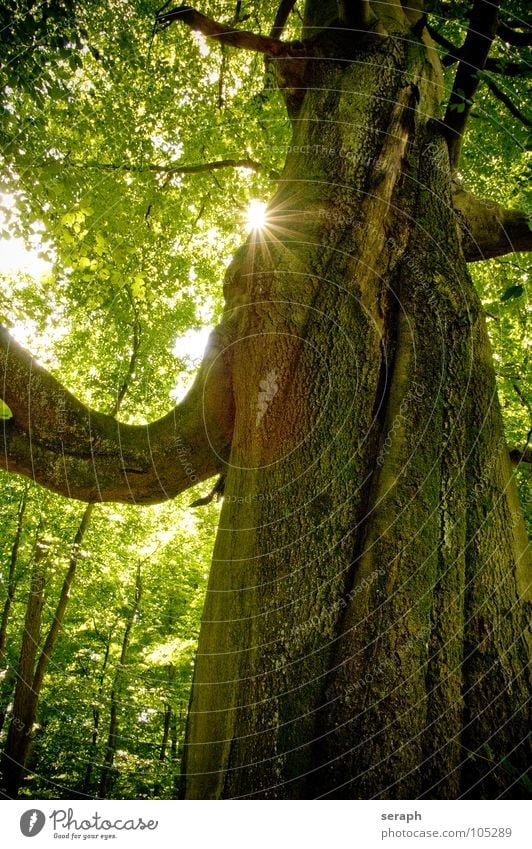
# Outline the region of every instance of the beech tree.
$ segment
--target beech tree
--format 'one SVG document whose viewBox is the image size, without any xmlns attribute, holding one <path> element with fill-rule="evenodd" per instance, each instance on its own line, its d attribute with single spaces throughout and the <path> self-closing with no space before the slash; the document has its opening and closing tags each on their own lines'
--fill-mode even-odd
<svg viewBox="0 0 532 849">
<path fill-rule="evenodd" d="M 2 466 L 62 495 L 88 502 L 159 503 L 217 475 L 214 489 L 223 499 L 197 653 L 183 764 L 183 795 L 187 798 L 516 798 L 527 761 L 527 539 L 511 465 L 525 452 L 508 453 L 484 311 L 467 265 L 532 249 L 526 213 L 473 193 L 459 174 L 472 108 L 482 83 L 519 123 L 528 119 L 498 81 L 525 71 L 530 32 L 522 23 L 519 9 L 485 2 L 447 4 L 307 1 L 282 3 L 272 14 L 269 35 L 245 30 L 242 3 L 228 24 L 186 6 L 159 10 L 155 36 L 197 50 L 189 29 L 220 45 L 224 56 L 235 50 L 263 55 L 267 80 L 283 98 L 292 133 L 262 227 L 253 229 L 228 266 L 223 286 L 224 307 L 190 392 L 170 412 L 148 424 L 131 424 L 86 406 L 3 328 L 0 337 L 1 395 L 10 415 L 4 419 Z M 163 177 L 240 167 L 260 171 L 262 166 L 247 154 L 201 164 L 142 167 Z M 133 166 L 108 161 L 102 168 L 129 173 Z M 445 88 L 443 70 L 453 75 L 450 92 Z"/>
</svg>

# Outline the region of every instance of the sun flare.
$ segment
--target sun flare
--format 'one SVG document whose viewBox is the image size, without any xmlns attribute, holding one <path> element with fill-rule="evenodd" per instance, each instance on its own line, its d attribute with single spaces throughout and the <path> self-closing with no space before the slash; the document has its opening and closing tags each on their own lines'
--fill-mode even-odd
<svg viewBox="0 0 532 849">
<path fill-rule="evenodd" d="M 246 223 L 248 232 L 259 230 L 265 226 L 267 205 L 264 201 L 256 200 L 252 200 L 248 207 L 246 215 Z"/>
</svg>

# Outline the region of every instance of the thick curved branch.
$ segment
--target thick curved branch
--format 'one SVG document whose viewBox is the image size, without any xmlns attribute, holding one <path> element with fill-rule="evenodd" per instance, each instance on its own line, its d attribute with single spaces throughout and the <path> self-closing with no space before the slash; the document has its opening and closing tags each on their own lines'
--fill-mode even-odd
<svg viewBox="0 0 532 849">
<path fill-rule="evenodd" d="M 453 205 L 457 216 L 465 259 L 470 262 L 488 259 L 515 252 L 532 250 L 532 234 L 526 214 L 518 210 L 507 209 L 494 202 L 481 199 L 459 187 L 452 194 Z"/>
<path fill-rule="evenodd" d="M 23 474 L 55 492 L 87 502 L 114 501 L 145 504 L 162 502 L 223 470 L 232 439 L 233 409 L 230 378 L 221 331 L 213 331 L 208 349 L 198 375 L 186 398 L 164 417 L 148 425 L 126 425 L 109 416 L 90 409 L 80 402 L 37 362 L 30 353 L 16 343 L 5 328 L 0 328 L 0 395 L 12 412 L 12 418 L 0 424 L 0 466 L 8 471 Z"/>
<path fill-rule="evenodd" d="M 461 56 L 444 120 L 449 132 L 448 140 L 451 166 L 456 169 L 459 161 L 465 129 L 472 105 L 472 100 L 479 84 L 479 72 L 484 69 L 490 48 L 497 31 L 499 2 L 486 2 L 486 0 L 475 0 L 465 41 L 461 51 Z"/>
<path fill-rule="evenodd" d="M 192 29 L 201 33 L 205 36 L 226 45 L 265 54 L 271 57 L 282 57 L 293 56 L 301 51 L 302 45 L 298 42 L 284 42 L 278 39 L 241 30 L 237 30 L 233 27 L 222 24 L 206 16 L 189 6 L 181 6 L 157 16 L 156 24 L 163 28 L 175 21 L 183 22 Z"/>
</svg>

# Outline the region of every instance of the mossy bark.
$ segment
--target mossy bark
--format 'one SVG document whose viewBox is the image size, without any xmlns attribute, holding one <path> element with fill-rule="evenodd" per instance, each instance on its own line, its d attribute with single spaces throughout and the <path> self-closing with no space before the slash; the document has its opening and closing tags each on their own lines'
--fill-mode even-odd
<svg viewBox="0 0 532 849">
<path fill-rule="evenodd" d="M 479 302 L 467 271 L 451 201 L 451 181 L 446 146 L 434 123 L 441 86 L 431 48 L 415 35 L 368 33 L 357 36 L 318 32 L 298 96 L 290 92 L 294 132 L 283 175 L 269 208 L 268 226 L 239 252 L 227 275 L 225 319 L 236 421 L 198 651 L 184 762 L 186 798 L 393 798 L 519 795 L 523 758 L 526 646 L 516 570 L 523 561 L 525 542 L 505 448 L 489 347 Z"/>
</svg>

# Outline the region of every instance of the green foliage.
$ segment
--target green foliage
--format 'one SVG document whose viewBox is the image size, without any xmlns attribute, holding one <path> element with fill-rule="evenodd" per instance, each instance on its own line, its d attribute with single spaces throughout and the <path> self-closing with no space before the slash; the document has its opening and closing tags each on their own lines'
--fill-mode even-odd
<svg viewBox="0 0 532 849">
<path fill-rule="evenodd" d="M 119 670 L 122 674 L 119 708 L 119 756 L 113 792 L 114 797 L 173 797 L 178 753 L 172 761 L 170 740 L 164 763 L 158 764 L 167 705 L 171 708 L 177 728 L 177 749 L 181 746 L 200 618 L 206 586 L 209 557 L 219 509 L 213 506 L 194 514 L 188 509 L 189 493 L 185 498 L 163 506 L 140 510 L 109 505 L 98 507 L 81 547 L 78 569 L 63 627 L 56 644 L 40 702 L 33 775 L 25 787 L 24 795 L 47 798 L 70 797 L 72 792 L 95 796 L 109 719 L 109 700 Z M 16 590 L 9 625 L 9 664 L 16 664 L 37 539 L 45 540 L 47 548 L 43 635 L 50 627 L 72 550 L 72 541 L 84 508 L 30 485 L 29 500 L 18 557 Z M 16 512 L 26 484 L 17 478 L 6 478 L 2 506 L 0 552 L 2 564 L 8 564 L 16 525 Z M 139 561 L 143 588 L 142 600 L 132 628 L 130 648 L 125 669 L 120 669 L 121 644 L 134 590 L 135 574 Z M 99 711 L 97 747 L 91 747 L 94 724 L 94 709 Z M 92 781 L 86 786 L 87 763 L 94 762 Z M 6 584 L 6 573 L 2 567 L 2 582 Z"/>
</svg>

